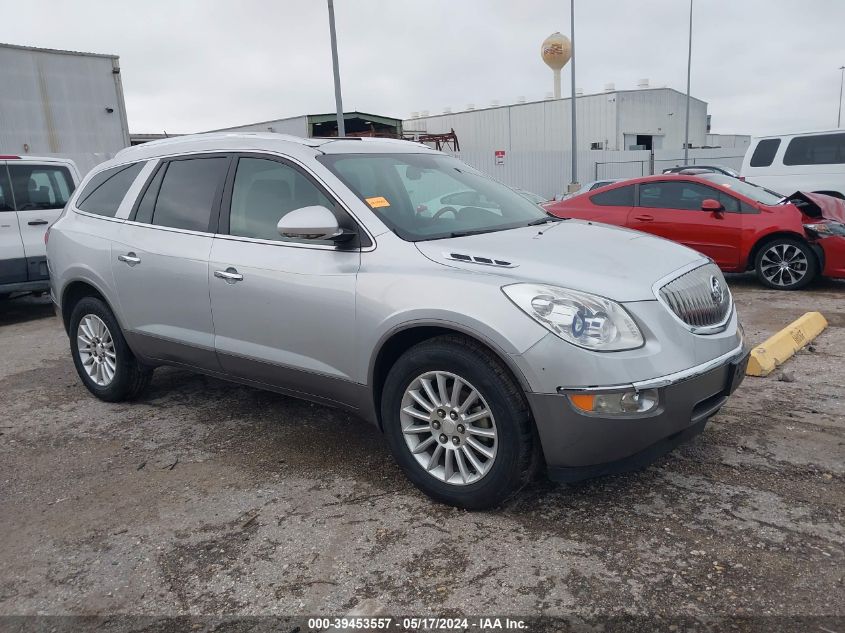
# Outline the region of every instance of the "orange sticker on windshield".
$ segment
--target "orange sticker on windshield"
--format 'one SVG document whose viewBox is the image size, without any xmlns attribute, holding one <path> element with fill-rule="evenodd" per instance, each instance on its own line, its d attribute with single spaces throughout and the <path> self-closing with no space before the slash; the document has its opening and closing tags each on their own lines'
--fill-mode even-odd
<svg viewBox="0 0 845 633">
<path fill-rule="evenodd" d="M 376 197 L 369 197 L 365 199 L 368 204 L 373 208 L 389 207 L 390 203 L 383 197 L 380 196 Z"/>
</svg>

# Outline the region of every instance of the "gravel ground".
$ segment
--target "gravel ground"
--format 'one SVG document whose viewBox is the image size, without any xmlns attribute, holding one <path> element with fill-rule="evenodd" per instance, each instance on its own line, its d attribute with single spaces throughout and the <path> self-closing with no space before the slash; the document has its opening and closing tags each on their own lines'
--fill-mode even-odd
<svg viewBox="0 0 845 633">
<path fill-rule="evenodd" d="M 173 369 L 158 369 L 147 397 L 134 404 L 106 404 L 91 397 L 75 375 L 66 338 L 46 299 L 20 298 L 0 306 L 0 614 L 138 614 L 341 615 L 360 604 L 381 605 L 391 614 L 497 614 L 595 617 L 625 615 L 705 618 L 713 616 L 845 616 L 845 458 L 845 284 L 822 280 L 806 292 L 768 292 L 746 276 L 729 279 L 749 338 L 757 343 L 809 309 L 819 309 L 831 327 L 781 371 L 767 378 L 749 378 L 702 435 L 643 471 L 568 486 L 539 481 L 498 511 L 472 513 L 434 504 L 408 484 L 391 460 L 383 437 L 366 423 L 335 410 Z"/>
</svg>

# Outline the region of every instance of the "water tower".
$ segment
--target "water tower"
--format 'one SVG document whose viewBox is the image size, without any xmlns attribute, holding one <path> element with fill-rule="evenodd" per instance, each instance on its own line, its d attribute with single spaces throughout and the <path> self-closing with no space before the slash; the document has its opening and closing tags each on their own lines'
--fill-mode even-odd
<svg viewBox="0 0 845 633">
<path fill-rule="evenodd" d="M 561 95 L 560 81 L 561 69 L 567 64 L 571 57 L 572 48 L 570 39 L 563 35 L 559 32 L 555 32 L 544 40 L 541 46 L 541 56 L 544 62 L 553 70 L 554 78 L 554 99 L 560 99 Z"/>
</svg>

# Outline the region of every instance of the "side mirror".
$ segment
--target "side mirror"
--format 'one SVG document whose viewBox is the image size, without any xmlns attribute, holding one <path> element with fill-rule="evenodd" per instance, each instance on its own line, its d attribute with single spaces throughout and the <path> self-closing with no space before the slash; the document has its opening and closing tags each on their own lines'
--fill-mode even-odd
<svg viewBox="0 0 845 633">
<path fill-rule="evenodd" d="M 342 241 L 352 234 L 340 227 L 334 214 L 327 208 L 315 205 L 300 208 L 289 212 L 280 219 L 277 225 L 277 231 L 282 237 L 307 240 L 327 240 Z"/>
<path fill-rule="evenodd" d="M 701 204 L 701 210 L 713 213 L 716 217 L 721 217 L 724 210 L 723 206 L 718 200 L 708 198 L 703 200 Z"/>
</svg>

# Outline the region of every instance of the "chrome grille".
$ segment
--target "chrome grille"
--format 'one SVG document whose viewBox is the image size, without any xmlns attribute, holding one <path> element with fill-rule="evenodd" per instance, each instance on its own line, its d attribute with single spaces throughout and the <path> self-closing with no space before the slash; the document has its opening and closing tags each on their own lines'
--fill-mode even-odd
<svg viewBox="0 0 845 633">
<path fill-rule="evenodd" d="M 682 274 L 659 288 L 659 297 L 670 310 L 684 323 L 694 331 L 715 331 L 721 328 L 729 318 L 732 307 L 732 299 L 730 291 L 720 270 L 715 264 L 709 263 Z"/>
</svg>

